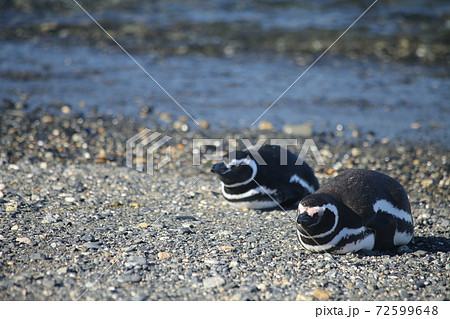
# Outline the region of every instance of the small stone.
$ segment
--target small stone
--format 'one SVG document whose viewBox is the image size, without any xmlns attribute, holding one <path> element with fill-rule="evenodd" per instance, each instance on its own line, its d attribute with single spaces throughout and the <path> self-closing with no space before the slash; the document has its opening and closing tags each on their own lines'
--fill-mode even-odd
<svg viewBox="0 0 450 319">
<path fill-rule="evenodd" d="M 406 290 L 402 289 L 400 291 L 399 289 L 398 295 L 404 300 L 406 300 L 408 297 L 409 296 Z"/>
<path fill-rule="evenodd" d="M 422 219 L 427 219 L 431 217 L 431 215 L 427 213 L 422 213 L 424 214 L 420 214 L 417 219 L 419 220 Z"/>
<path fill-rule="evenodd" d="M 42 118 L 42 122 L 45 123 L 52 123 L 53 121 L 53 117 L 50 115 L 44 115 Z"/>
<path fill-rule="evenodd" d="M 321 301 L 325 301 L 329 300 L 330 296 L 330 294 L 324 290 L 320 289 L 315 289 L 312 293 L 314 297 Z"/>
<path fill-rule="evenodd" d="M 266 288 L 266 285 L 262 283 L 260 284 L 259 284 L 256 286 L 259 291 L 264 292 L 265 292 Z"/>
<path fill-rule="evenodd" d="M 376 290 L 376 286 L 374 286 L 370 284 L 369 284 L 366 286 L 367 290 L 372 291 Z"/>
<path fill-rule="evenodd" d="M 287 134 L 293 135 L 301 137 L 309 137 L 313 135 L 313 125 L 312 121 L 307 123 L 296 125 L 288 124 L 283 127 L 283 132 Z"/>
<path fill-rule="evenodd" d="M 229 282 L 229 283 L 224 285 L 223 288 L 223 289 L 227 291 L 236 287 L 238 287 L 238 284 L 237 283 L 232 281 L 233 282 Z"/>
<path fill-rule="evenodd" d="M 131 298 L 131 301 L 146 301 L 149 297 L 149 295 L 145 294 L 141 294 L 141 293 Z"/>
<path fill-rule="evenodd" d="M 179 232 L 182 234 L 191 234 L 192 232 L 193 231 L 189 228 L 187 227 L 183 227 L 179 229 Z"/>
<path fill-rule="evenodd" d="M 209 289 L 216 288 L 214 287 L 219 287 L 225 284 L 225 280 L 221 277 L 219 276 L 215 276 L 213 277 L 207 278 L 204 280 L 203 281 L 203 287 Z"/>
<path fill-rule="evenodd" d="M 34 253 L 30 255 L 31 259 L 36 260 L 41 260 L 46 259 L 46 256 L 44 254 L 40 253 Z"/>
<path fill-rule="evenodd" d="M 358 148 L 355 147 L 351 149 L 351 155 L 354 157 L 360 156 L 362 152 L 360 152 L 362 151 Z"/>
<path fill-rule="evenodd" d="M 441 227 L 446 228 L 448 227 L 450 223 L 449 220 L 445 219 L 447 220 L 443 220 L 440 224 Z"/>
<path fill-rule="evenodd" d="M 296 301 L 313 301 L 314 299 L 312 295 L 307 295 L 300 293 L 296 296 Z"/>
<path fill-rule="evenodd" d="M 157 255 L 158 258 L 161 259 L 166 259 L 171 257 L 171 254 L 166 252 L 159 252 Z"/>
<path fill-rule="evenodd" d="M 11 227 L 11 230 L 15 231 L 19 229 L 19 226 L 17 225 L 15 225 Z"/>
<path fill-rule="evenodd" d="M 194 227 L 194 225 L 190 223 L 184 223 L 183 222 L 182 227 L 193 229 Z"/>
<path fill-rule="evenodd" d="M 252 249 L 251 252 L 251 253 L 257 255 L 259 255 L 263 252 L 258 248 L 254 248 L 256 249 Z"/>
<path fill-rule="evenodd" d="M 208 122 L 204 120 L 200 120 L 199 123 L 201 128 L 203 129 L 207 129 L 209 128 L 209 124 Z"/>
<path fill-rule="evenodd" d="M 227 251 L 232 251 L 236 250 L 236 248 L 232 246 L 222 246 L 221 245 L 220 250 Z"/>
<path fill-rule="evenodd" d="M 101 249 L 99 242 L 87 242 L 83 244 L 83 248 L 84 247 L 88 249 L 91 249 L 96 250 Z"/>
<path fill-rule="evenodd" d="M 421 183 L 422 187 L 428 188 L 429 187 L 432 185 L 433 185 L 433 180 L 431 179 L 424 179 L 426 180 L 422 180 Z"/>
<path fill-rule="evenodd" d="M 256 286 L 252 285 L 246 285 L 242 286 L 238 289 L 245 293 L 253 294 L 257 292 L 258 290 Z"/>
<path fill-rule="evenodd" d="M 188 220 L 193 221 L 197 221 L 197 218 L 193 216 L 185 215 L 177 215 L 179 216 L 175 216 L 176 221 L 177 220 L 181 220 L 183 221 Z"/>
<path fill-rule="evenodd" d="M 141 256 L 130 256 L 127 261 L 126 264 L 126 266 L 133 266 L 131 267 L 138 266 L 143 266 L 148 264 L 148 262 L 146 258 Z"/>
<path fill-rule="evenodd" d="M 166 112 L 162 112 L 158 115 L 160 119 L 166 122 L 171 122 L 172 120 L 172 115 L 170 113 Z"/>
<path fill-rule="evenodd" d="M 71 108 L 67 105 L 65 105 L 61 107 L 61 110 L 63 114 L 70 114 L 71 112 Z"/>
<path fill-rule="evenodd" d="M 426 256 L 427 252 L 423 250 L 418 250 L 413 253 L 413 254 L 418 257 L 422 257 Z"/>
<path fill-rule="evenodd" d="M 19 275 L 14 276 L 13 280 L 15 281 L 13 282 L 19 282 L 27 279 L 27 277 L 23 275 L 19 274 Z"/>
<path fill-rule="evenodd" d="M 284 278 L 281 283 L 283 286 L 288 286 L 290 284 L 289 280 L 288 280 L 285 278 Z"/>
<path fill-rule="evenodd" d="M 53 223 L 58 221 L 51 215 L 53 214 L 47 213 L 44 218 L 43 222 L 49 223 Z"/>
<path fill-rule="evenodd" d="M 66 274 L 68 271 L 68 267 L 62 267 L 58 269 L 57 272 L 59 274 Z"/>
<path fill-rule="evenodd" d="M 95 241 L 95 237 L 93 235 L 89 234 L 84 234 L 81 238 L 82 241 L 89 242 L 93 242 Z"/>
<path fill-rule="evenodd" d="M 273 130 L 274 128 L 272 123 L 267 121 L 261 121 L 258 126 L 259 129 L 262 130 Z"/>
<path fill-rule="evenodd" d="M 257 238 L 255 236 L 251 236 L 247 238 L 247 241 L 252 243 L 253 242 L 257 242 Z"/>
<path fill-rule="evenodd" d="M 42 283 L 44 287 L 48 288 L 49 289 L 54 287 L 55 285 L 55 281 L 52 279 L 44 278 Z"/>
<path fill-rule="evenodd" d="M 6 207 L 6 211 L 9 212 L 15 212 L 17 209 L 17 205 L 9 205 Z"/>
<path fill-rule="evenodd" d="M 120 276 L 117 278 L 118 282 L 123 283 L 127 283 L 140 282 L 142 278 L 141 277 L 141 276 L 134 274 L 126 274 L 121 276 Z"/>
<path fill-rule="evenodd" d="M 424 288 L 426 286 L 423 281 L 418 281 L 414 283 L 416 284 L 415 285 L 419 288 Z M 449 267 L 450 265 L 450 264 L 448 265 Z"/>
<path fill-rule="evenodd" d="M 144 222 L 142 224 L 141 222 L 138 226 L 138 227 L 143 228 L 147 228 L 148 226 L 148 224 Z"/>
<path fill-rule="evenodd" d="M 16 170 L 16 171 L 20 169 L 18 165 L 14 164 L 10 164 L 8 167 L 10 168 L 8 169 Z"/>
<path fill-rule="evenodd" d="M 232 301 L 241 301 L 242 299 L 242 294 L 240 293 L 235 293 L 237 294 L 233 294 L 230 299 Z"/>
<path fill-rule="evenodd" d="M 410 125 L 411 129 L 417 130 L 418 129 L 422 126 L 421 125 L 419 122 L 412 122 Z"/>
<path fill-rule="evenodd" d="M 21 243 L 30 244 L 31 240 L 27 237 L 18 237 L 20 238 L 16 238 L 16 241 Z"/>
<path fill-rule="evenodd" d="M 69 196 L 67 198 L 66 196 L 64 200 L 69 203 L 71 203 L 75 202 L 76 198 L 75 200 L 75 197 Z"/>
<path fill-rule="evenodd" d="M 105 150 L 101 149 L 98 154 L 95 160 L 98 163 L 106 163 L 107 159 L 107 155 Z"/>
</svg>

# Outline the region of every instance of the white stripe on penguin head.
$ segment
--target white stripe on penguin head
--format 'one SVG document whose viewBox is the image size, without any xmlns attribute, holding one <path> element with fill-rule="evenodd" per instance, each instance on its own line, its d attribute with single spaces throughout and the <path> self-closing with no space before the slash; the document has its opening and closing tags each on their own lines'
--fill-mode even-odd
<svg viewBox="0 0 450 319">
<path fill-rule="evenodd" d="M 257 170 L 257 165 L 255 161 L 247 157 L 248 158 L 240 159 L 232 159 L 229 163 L 225 163 L 226 167 L 230 170 L 232 166 L 237 166 L 243 164 L 250 166 L 252 170 L 252 174 L 250 178 L 242 182 L 237 183 L 233 184 L 225 184 L 226 187 L 236 187 L 248 184 L 249 183 L 253 180 L 257 173 L 258 169 Z"/>
<path fill-rule="evenodd" d="M 292 183 L 297 183 L 301 185 L 304 188 L 311 194 L 313 194 L 315 191 L 314 187 L 313 187 L 307 183 L 304 179 L 300 178 L 298 175 L 294 174 L 293 174 L 290 179 L 289 182 Z"/>
</svg>

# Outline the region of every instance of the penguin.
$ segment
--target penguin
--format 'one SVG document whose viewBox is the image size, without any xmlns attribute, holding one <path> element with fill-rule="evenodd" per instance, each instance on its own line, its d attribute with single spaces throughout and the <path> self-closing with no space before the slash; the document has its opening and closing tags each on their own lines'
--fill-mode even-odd
<svg viewBox="0 0 450 319">
<path fill-rule="evenodd" d="M 211 172 L 218 174 L 221 183 L 222 193 L 224 197 L 232 206 L 241 208 L 245 207 L 255 209 L 269 209 L 296 206 L 301 199 L 317 190 L 319 186 L 318 181 L 309 165 L 288 150 L 276 145 L 265 145 L 256 150 L 260 158 L 256 158 L 249 150 L 231 152 L 223 158 L 223 162 L 215 164 L 211 167 Z"/>
<path fill-rule="evenodd" d="M 399 182 L 387 175 L 373 170 L 352 169 L 346 171 L 331 179 L 313 194 L 305 197 L 300 201 L 298 209 L 299 213 L 296 220 L 297 236 L 301 244 L 305 249 L 315 252 L 327 252 L 339 254 L 358 251 L 362 249 L 371 250 L 387 250 L 395 246 L 408 244 L 412 238 L 414 228 L 410 205 L 406 191 Z"/>
</svg>

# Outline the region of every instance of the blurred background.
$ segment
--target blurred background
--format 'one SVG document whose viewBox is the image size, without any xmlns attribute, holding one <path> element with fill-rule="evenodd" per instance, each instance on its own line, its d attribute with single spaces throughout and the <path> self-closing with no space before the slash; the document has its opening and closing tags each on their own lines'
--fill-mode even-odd
<svg viewBox="0 0 450 319">
<path fill-rule="evenodd" d="M 199 1 L 189 0 L 158 1 L 78 0 L 80 4 L 197 120 L 205 120 L 211 128 L 249 127 L 310 64 L 340 36 L 373 1 L 290 1 L 258 0 L 248 1 L 226 0 Z M 449 54 L 450 50 L 450 1 L 378 1 L 335 45 L 332 49 L 293 86 L 254 126 L 279 129 L 297 125 L 309 125 L 317 132 L 354 131 L 369 132 L 380 138 L 414 139 L 442 144 L 449 148 L 450 96 Z M 149 117 L 169 113 L 175 118 L 186 115 L 72 0 L 1 0 L 0 5 L 0 97 L 9 101 L 21 101 L 31 110 L 37 108 L 58 112 L 65 106 L 67 112 L 98 113 L 123 117 L 138 117 L 145 122 Z M 188 118 L 187 123 L 194 129 L 194 123 Z"/>
</svg>

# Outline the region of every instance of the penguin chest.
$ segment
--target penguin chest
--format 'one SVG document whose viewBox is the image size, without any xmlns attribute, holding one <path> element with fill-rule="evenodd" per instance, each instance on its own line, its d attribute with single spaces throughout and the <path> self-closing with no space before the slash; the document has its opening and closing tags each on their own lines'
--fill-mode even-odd
<svg viewBox="0 0 450 319">
<path fill-rule="evenodd" d="M 261 209 L 272 208 L 277 207 L 281 199 L 281 195 L 279 193 L 277 189 L 273 189 L 266 186 L 260 185 L 254 185 L 251 187 L 230 188 L 222 183 L 222 193 L 225 199 L 229 201 L 232 206 L 241 208 L 244 207 L 256 209 Z"/>
</svg>

